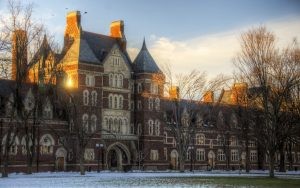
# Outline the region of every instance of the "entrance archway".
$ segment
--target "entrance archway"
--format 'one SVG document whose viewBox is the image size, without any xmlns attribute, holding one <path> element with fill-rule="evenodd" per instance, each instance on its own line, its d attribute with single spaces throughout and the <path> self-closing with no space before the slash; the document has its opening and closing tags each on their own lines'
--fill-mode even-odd
<svg viewBox="0 0 300 188">
<path fill-rule="evenodd" d="M 170 161 L 171 169 L 173 170 L 177 170 L 178 166 L 178 152 L 176 150 L 172 150 L 171 154 L 170 152 L 171 163 Z"/>
<path fill-rule="evenodd" d="M 62 148 L 57 149 L 56 154 L 55 152 L 56 160 L 56 170 L 59 171 L 65 171 L 66 169 L 66 157 L 67 153 L 65 149 L 61 147 Z"/>
<path fill-rule="evenodd" d="M 111 144 L 107 149 L 106 158 L 106 162 L 108 169 L 113 170 L 119 170 L 119 171 L 123 170 L 123 166 L 125 165 L 129 165 L 131 160 L 131 156 L 129 151 L 127 147 L 124 144 L 120 143 L 113 143 L 115 144 Z"/>
<path fill-rule="evenodd" d="M 213 169 L 215 166 L 215 153 L 211 150 L 210 152 L 209 150 L 208 157 L 208 164 L 211 169 Z"/>
</svg>

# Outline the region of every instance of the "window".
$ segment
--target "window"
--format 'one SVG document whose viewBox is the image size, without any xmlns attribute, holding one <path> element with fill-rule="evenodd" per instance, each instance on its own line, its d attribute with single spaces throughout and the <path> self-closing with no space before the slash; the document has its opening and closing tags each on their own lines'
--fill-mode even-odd
<svg viewBox="0 0 300 188">
<path fill-rule="evenodd" d="M 236 137 L 232 136 L 231 139 L 231 144 L 229 145 L 233 146 L 237 146 L 238 144 L 237 145 L 238 142 Z"/>
<path fill-rule="evenodd" d="M 297 152 L 298 163 L 299 161 L 300 163 L 300 152 Z"/>
<path fill-rule="evenodd" d="M 196 144 L 199 145 L 204 145 L 205 143 L 205 135 L 201 134 L 197 134 L 196 137 Z"/>
<path fill-rule="evenodd" d="M 142 92 L 142 85 L 143 84 L 139 83 L 137 85 L 137 92 L 140 93 Z"/>
<path fill-rule="evenodd" d="M 91 124 L 90 129 L 91 133 L 95 132 L 96 131 L 97 119 L 96 115 L 92 115 L 91 118 Z"/>
<path fill-rule="evenodd" d="M 219 146 L 223 146 L 225 142 L 224 141 L 224 137 L 223 137 L 219 135 L 217 137 L 217 145 Z"/>
<path fill-rule="evenodd" d="M 166 145 L 167 141 L 167 132 L 164 132 L 164 142 Z"/>
<path fill-rule="evenodd" d="M 226 157 L 225 158 L 225 154 L 223 150 L 218 150 L 217 157 L 218 161 L 225 161 Z"/>
<path fill-rule="evenodd" d="M 118 75 L 114 75 L 114 82 L 113 86 L 116 87 L 118 86 Z"/>
<path fill-rule="evenodd" d="M 71 119 L 69 123 L 69 128 L 70 132 L 73 132 L 74 128 L 74 121 Z"/>
<path fill-rule="evenodd" d="M 113 106 L 113 96 L 111 95 L 109 95 L 109 108 L 112 108 Z"/>
<path fill-rule="evenodd" d="M 137 135 L 139 135 L 139 137 L 142 133 L 142 128 L 140 123 L 138 123 L 137 131 Z"/>
<path fill-rule="evenodd" d="M 150 119 L 148 122 L 149 130 L 149 135 L 153 135 L 153 120 Z"/>
<path fill-rule="evenodd" d="M 88 130 L 88 116 L 89 115 L 85 114 L 82 116 L 82 125 L 86 133 Z"/>
<path fill-rule="evenodd" d="M 123 120 L 119 119 L 119 122 L 117 130 L 118 133 L 121 133 L 122 121 Z"/>
<path fill-rule="evenodd" d="M 94 86 L 95 84 L 95 77 L 91 75 L 86 75 L 86 79 L 85 82 L 86 86 Z"/>
<path fill-rule="evenodd" d="M 121 74 L 119 74 L 118 79 L 118 87 L 121 88 L 123 87 L 123 75 Z"/>
<path fill-rule="evenodd" d="M 231 150 L 231 161 L 239 161 L 239 157 L 238 150 Z"/>
<path fill-rule="evenodd" d="M 113 74 L 109 74 L 109 86 L 113 86 Z"/>
<path fill-rule="evenodd" d="M 151 93 L 154 94 L 158 94 L 158 84 L 156 83 L 152 83 L 151 86 Z"/>
<path fill-rule="evenodd" d="M 119 96 L 119 109 L 123 109 L 123 96 Z"/>
<path fill-rule="evenodd" d="M 118 96 L 115 95 L 114 98 L 114 103 L 113 101 L 114 105 L 114 108 L 117 109 L 118 107 L 119 99 L 118 101 Z"/>
<path fill-rule="evenodd" d="M 160 135 L 160 124 L 159 120 L 155 120 L 155 135 L 158 136 Z"/>
<path fill-rule="evenodd" d="M 167 149 L 168 148 L 164 148 L 164 154 L 165 160 L 168 160 Z"/>
<path fill-rule="evenodd" d="M 150 160 L 151 160 L 155 161 L 159 159 L 159 157 L 158 150 L 150 150 Z"/>
<path fill-rule="evenodd" d="M 92 91 L 91 96 L 92 99 L 90 100 L 92 100 L 91 103 L 92 106 L 96 106 L 97 104 L 97 92 L 96 91 Z"/>
<path fill-rule="evenodd" d="M 18 149 L 19 141 L 18 136 L 13 135 L 15 134 L 13 133 L 11 133 L 10 141 L 11 145 L 9 149 L 9 155 L 16 155 L 17 153 L 17 147 Z M 7 139 L 7 134 L 3 137 L 2 142 L 2 152 L 6 151 L 5 150 L 5 145 L 7 144 L 5 144 L 7 140 L 6 137 Z M 12 139 L 15 137 L 15 139 L 13 143 L 12 144 Z"/>
<path fill-rule="evenodd" d="M 139 100 L 137 104 L 137 109 L 140 110 L 142 109 L 142 104 L 140 100 Z"/>
<path fill-rule="evenodd" d="M 88 90 L 84 90 L 83 93 L 83 103 L 84 105 L 88 105 L 89 101 L 89 91 Z"/>
<path fill-rule="evenodd" d="M 149 110 L 152 110 L 153 108 L 153 100 L 150 96 L 150 98 L 148 98 L 148 104 L 149 106 L 148 105 Z"/>
<path fill-rule="evenodd" d="M 155 108 L 157 111 L 160 110 L 160 100 L 161 99 L 157 98 L 155 100 Z"/>
<path fill-rule="evenodd" d="M 191 154 L 192 150 L 190 149 L 187 150 L 186 159 L 187 161 L 191 160 Z"/>
<path fill-rule="evenodd" d="M 254 140 L 249 140 L 249 147 L 256 147 L 256 144 Z"/>
<path fill-rule="evenodd" d="M 95 156 L 94 151 L 94 149 L 85 149 L 84 155 L 84 159 L 88 161 L 90 161 L 94 160 Z"/>
<path fill-rule="evenodd" d="M 255 162 L 257 161 L 257 151 L 255 150 L 251 150 L 250 153 L 250 161 Z"/>
<path fill-rule="evenodd" d="M 43 135 L 41 138 L 40 143 L 41 150 L 40 148 L 40 153 L 43 154 L 52 154 L 53 152 L 54 140 L 52 136 L 48 134 L 45 134 L 47 135 Z"/>
<path fill-rule="evenodd" d="M 203 149 L 197 149 L 196 152 L 196 157 L 197 161 L 204 161 L 205 159 L 205 150 Z"/>
</svg>

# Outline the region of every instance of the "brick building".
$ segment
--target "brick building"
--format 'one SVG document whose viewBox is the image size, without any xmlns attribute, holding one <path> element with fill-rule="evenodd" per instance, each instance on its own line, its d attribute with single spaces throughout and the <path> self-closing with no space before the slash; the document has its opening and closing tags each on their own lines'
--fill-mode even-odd
<svg viewBox="0 0 300 188">
<path fill-rule="evenodd" d="M 52 130 L 65 131 L 72 131 L 73 122 L 86 126 L 92 137 L 85 148 L 84 158 L 86 169 L 96 170 L 99 162 L 101 169 L 123 170 L 128 167 L 147 170 L 178 169 L 178 153 L 176 149 L 176 141 L 168 130 L 164 117 L 169 99 L 164 96 L 164 89 L 165 77 L 150 54 L 144 40 L 141 49 L 134 61 L 130 59 L 126 49 L 126 41 L 123 21 L 115 21 L 110 24 L 110 35 L 105 35 L 89 32 L 82 29 L 80 11 L 69 12 L 66 18 L 67 23 L 64 38 L 64 47 L 60 54 L 54 54 L 45 38 L 39 51 L 33 58 L 28 76 L 28 84 L 23 89 L 24 106 L 30 109 L 36 95 L 35 91 L 37 86 L 45 83 L 52 79 L 50 73 L 55 65 L 64 71 L 63 80 L 55 76 L 54 83 L 79 96 L 76 104 L 78 111 L 76 119 L 70 120 L 64 114 L 62 104 L 58 104 L 46 97 L 43 104 L 42 120 L 38 126 L 37 147 L 38 156 L 33 166 L 39 165 L 39 171 L 66 171 L 78 169 L 77 149 L 72 140 L 65 144 L 61 144 L 64 137 L 57 134 Z M 207 169 L 223 169 L 228 168 L 237 169 L 245 165 L 245 150 L 240 135 L 239 121 L 235 109 L 236 105 L 239 104 L 237 95 L 244 92 L 247 86 L 242 84 L 235 84 L 231 90 L 221 92 L 220 96 L 215 100 L 213 92 L 209 92 L 204 96 L 205 101 L 197 104 L 195 108 L 197 112 L 196 123 L 197 128 L 193 138 L 194 142 L 187 155 L 186 170 L 193 166 L 194 170 Z M 10 171 L 24 171 L 26 167 L 26 152 L 24 135 L 21 130 L 17 135 L 10 151 Z M 0 80 L 1 130 L 2 148 L 6 136 L 5 132 L 9 119 L 7 111 L 11 108 L 9 104 L 12 95 L 10 87 L 15 84 L 13 80 Z M 249 139 L 249 151 L 251 168 L 266 168 L 265 164 L 268 159 L 265 156 L 265 151 L 261 151 L 255 139 Z M 300 150 L 293 150 L 292 157 L 294 167 L 300 166 Z M 178 98 L 178 88 L 174 87 L 170 90 L 170 98 Z M 16 64 L 12 61 L 13 73 L 12 79 L 16 79 Z M 219 127 L 218 123 L 225 126 Z M 227 140 L 225 145 L 225 135 Z"/>
</svg>

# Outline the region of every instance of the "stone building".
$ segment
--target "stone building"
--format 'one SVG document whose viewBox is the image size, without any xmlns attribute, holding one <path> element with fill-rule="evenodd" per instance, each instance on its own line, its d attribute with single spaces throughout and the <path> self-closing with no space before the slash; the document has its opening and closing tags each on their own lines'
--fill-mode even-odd
<svg viewBox="0 0 300 188">
<path fill-rule="evenodd" d="M 109 36 L 86 31 L 82 28 L 80 12 L 75 11 L 67 13 L 63 49 L 61 53 L 57 54 L 53 52 L 46 39 L 30 64 L 31 68 L 29 72 L 26 87 L 22 88 L 24 106 L 31 110 L 34 105 L 34 99 L 38 97 L 36 92 L 36 88 L 50 83 L 59 86 L 71 94 L 77 95 L 76 108 L 78 112 L 73 119 L 68 119 L 65 113 L 63 104 L 51 100 L 51 92 L 47 93 L 42 103 L 43 108 L 37 131 L 36 150 L 38 155 L 34 161 L 33 168 L 39 167 L 39 171 L 63 171 L 78 170 L 78 162 L 77 149 L 75 145 L 76 139 L 63 144 L 64 136 L 58 133 L 72 131 L 73 124 L 79 124 L 88 128 L 84 129 L 92 135 L 84 151 L 85 166 L 87 170 L 96 170 L 99 164 L 101 169 L 124 170 L 131 168 L 137 169 L 152 170 L 178 169 L 178 152 L 176 148 L 176 141 L 168 129 L 164 117 L 169 99 L 178 97 L 178 88 L 172 87 L 169 98 L 165 97 L 164 92 L 165 77 L 150 54 L 144 40 L 140 51 L 133 62 L 129 57 L 126 48 L 127 43 L 124 31 L 124 21 L 115 21 L 111 23 Z M 245 164 L 246 155 L 240 135 L 239 121 L 235 108 L 239 102 L 236 96 L 247 88 L 244 84 L 236 84 L 231 90 L 223 91 L 217 99 L 213 92 L 209 92 L 204 96 L 205 101 L 197 104 L 195 108 L 196 114 L 196 129 L 193 140 L 193 146 L 189 149 L 187 154 L 186 169 L 205 170 L 214 169 L 238 169 Z M 9 125 L 9 112 L 13 86 L 17 67 L 13 59 L 12 63 L 13 71 L 12 80 L 0 80 L 0 109 L 2 149 L 6 138 L 5 131 Z M 19 131 L 10 150 L 10 171 L 26 171 L 26 153 L 24 133 Z M 249 138 L 249 146 L 250 164 L 253 169 L 262 168 L 266 161 L 265 152 L 260 150 L 256 140 Z M 296 167 L 300 165 L 300 151 L 293 150 L 293 165 Z M 53 66 L 64 73 L 62 77 L 52 77 Z"/>
</svg>

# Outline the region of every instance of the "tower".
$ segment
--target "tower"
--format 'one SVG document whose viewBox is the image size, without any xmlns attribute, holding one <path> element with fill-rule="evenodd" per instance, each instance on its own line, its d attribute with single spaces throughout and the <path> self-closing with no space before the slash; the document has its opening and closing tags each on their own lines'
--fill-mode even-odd
<svg viewBox="0 0 300 188">
<path fill-rule="evenodd" d="M 150 169 L 157 169 L 158 167 L 151 163 L 164 159 L 163 154 L 163 134 L 162 123 L 161 119 L 163 118 L 162 113 L 162 105 L 161 105 L 163 94 L 163 89 L 165 78 L 163 74 L 150 54 L 146 46 L 145 40 L 144 39 L 142 47 L 139 53 L 133 63 L 134 74 L 135 84 L 135 112 L 134 116 L 136 129 L 139 137 L 139 145 L 140 151 L 143 155 L 141 157 L 145 166 L 147 163 Z"/>
</svg>

